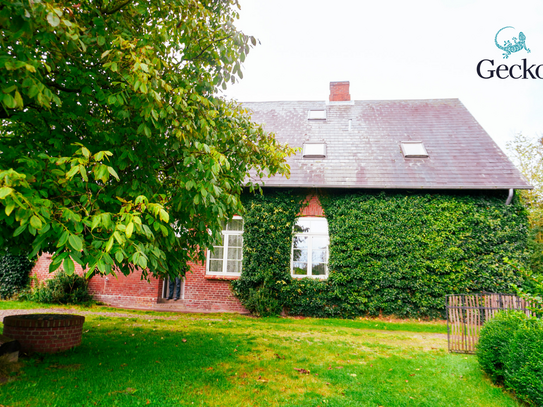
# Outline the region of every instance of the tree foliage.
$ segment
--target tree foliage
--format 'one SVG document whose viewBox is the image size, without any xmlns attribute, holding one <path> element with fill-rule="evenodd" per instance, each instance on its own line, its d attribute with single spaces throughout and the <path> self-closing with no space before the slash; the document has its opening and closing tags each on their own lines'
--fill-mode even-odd
<svg viewBox="0 0 543 407">
<path fill-rule="evenodd" d="M 256 41 L 234 28 L 238 5 L 236 0 L 119 0 L 88 0 L 80 2 L 45 0 L 0 0 L 0 202 L 0 246 L 31 250 L 33 255 L 46 251 L 53 253 L 51 271 L 62 265 L 69 275 L 74 269 L 74 261 L 94 272 L 113 273 L 116 267 L 127 275 L 137 266 L 156 275 L 177 274 L 189 258 L 197 259 L 219 234 L 221 221 L 243 211 L 239 198 L 250 170 L 255 175 L 289 173 L 283 158 L 293 150 L 277 143 L 273 136 L 251 122 L 249 113 L 236 103 L 217 96 L 220 88 L 242 77 L 241 64 Z"/>
<path fill-rule="evenodd" d="M 531 138 L 519 133 L 507 144 L 508 152 L 515 164 L 533 187 L 533 190 L 519 190 L 522 202 L 528 211 L 531 232 L 530 237 L 531 253 L 530 264 L 531 270 L 537 274 L 543 274 L 543 137 Z"/>
</svg>

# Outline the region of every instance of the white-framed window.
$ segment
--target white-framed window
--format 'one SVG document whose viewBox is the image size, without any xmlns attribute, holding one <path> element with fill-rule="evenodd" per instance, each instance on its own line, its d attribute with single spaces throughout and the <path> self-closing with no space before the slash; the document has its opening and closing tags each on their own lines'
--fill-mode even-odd
<svg viewBox="0 0 543 407">
<path fill-rule="evenodd" d="M 320 278 L 324 279 L 328 277 L 328 254 L 329 242 L 328 223 L 326 218 L 312 217 L 300 217 L 297 221 L 294 227 L 294 232 L 291 256 L 291 276 L 300 278 L 303 277 Z"/>
<path fill-rule="evenodd" d="M 326 110 L 309 110 L 308 113 L 308 120 L 326 120 Z"/>
<path fill-rule="evenodd" d="M 239 216 L 234 216 L 233 219 L 223 225 L 223 229 L 221 233 L 221 239 L 217 245 L 213 246 L 213 250 L 208 250 L 206 266 L 206 274 L 215 275 L 232 275 L 237 276 L 241 275 L 242 265 L 243 235 L 243 219 Z"/>
<path fill-rule="evenodd" d="M 326 158 L 326 144 L 323 142 L 307 142 L 303 144 L 303 153 L 302 151 L 303 158 Z"/>
<path fill-rule="evenodd" d="M 424 158 L 428 157 L 428 153 L 422 141 L 403 141 L 399 144 L 401 144 L 401 149 L 404 157 L 409 158 Z"/>
</svg>

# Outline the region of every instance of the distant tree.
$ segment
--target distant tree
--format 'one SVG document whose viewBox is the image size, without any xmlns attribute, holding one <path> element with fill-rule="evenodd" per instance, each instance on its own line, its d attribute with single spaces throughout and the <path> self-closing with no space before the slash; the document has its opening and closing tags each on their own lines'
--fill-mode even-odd
<svg viewBox="0 0 543 407">
<path fill-rule="evenodd" d="M 529 182 L 534 188 L 531 190 L 521 190 L 520 195 L 523 202 L 529 213 L 529 219 L 531 230 L 533 251 L 532 262 L 532 269 L 539 273 L 543 272 L 543 137 L 529 138 L 520 133 L 515 135 L 514 139 L 507 144 L 507 148 L 510 156 L 516 165 Z"/>
<path fill-rule="evenodd" d="M 273 136 L 251 121 L 249 113 L 237 103 L 217 96 L 220 88 L 242 77 L 241 64 L 255 40 L 236 29 L 234 24 L 239 6 L 236 0 L 87 0 L 76 2 L 45 0 L 0 0 L 0 248 L 31 250 L 31 256 L 47 251 L 53 253 L 50 271 L 62 265 L 69 275 L 74 272 L 74 261 L 93 273 L 112 274 L 117 269 L 127 275 L 137 266 L 154 275 L 177 274 L 188 259 L 201 259 L 204 251 L 219 235 L 221 221 L 243 211 L 239 198 L 244 187 L 254 188 L 247 175 L 289 174 L 284 160 L 293 150 L 277 143 Z"/>
</svg>

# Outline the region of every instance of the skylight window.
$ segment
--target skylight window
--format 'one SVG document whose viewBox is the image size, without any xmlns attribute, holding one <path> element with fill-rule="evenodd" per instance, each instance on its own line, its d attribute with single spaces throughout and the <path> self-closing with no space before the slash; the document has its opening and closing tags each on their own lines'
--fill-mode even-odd
<svg viewBox="0 0 543 407">
<path fill-rule="evenodd" d="M 401 147 L 404 157 L 409 158 L 423 158 L 428 157 L 428 153 L 422 141 L 401 141 Z"/>
<path fill-rule="evenodd" d="M 303 146 L 303 158 L 325 158 L 326 156 L 326 144 L 321 142 L 319 143 L 305 143 Z"/>
<path fill-rule="evenodd" d="M 326 120 L 326 110 L 309 110 L 308 115 L 308 120 Z"/>
</svg>

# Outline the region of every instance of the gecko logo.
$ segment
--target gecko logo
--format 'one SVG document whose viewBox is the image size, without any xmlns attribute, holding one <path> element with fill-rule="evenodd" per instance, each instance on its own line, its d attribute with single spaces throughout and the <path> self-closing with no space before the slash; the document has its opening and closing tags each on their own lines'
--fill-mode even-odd
<svg viewBox="0 0 543 407">
<path fill-rule="evenodd" d="M 543 64 L 532 64 L 528 63 L 526 58 L 522 58 L 522 64 L 514 64 L 510 65 L 504 64 L 500 64 L 494 68 L 494 59 L 483 59 L 477 65 L 477 73 L 480 78 L 485 79 L 490 79 L 495 77 L 499 79 L 543 79 Z M 518 33 L 518 39 L 515 34 L 513 26 L 507 26 L 500 29 L 496 34 L 494 40 L 496 46 L 502 51 L 502 59 L 508 59 L 514 53 L 522 51 L 530 54 L 530 50 L 526 45 L 526 36 L 522 31 Z M 504 42 L 501 46 L 499 41 Z"/>
<path fill-rule="evenodd" d="M 503 54 L 503 58 L 506 59 L 513 53 L 524 50 L 528 53 L 532 52 L 526 46 L 526 37 L 523 32 L 519 32 L 519 38 L 514 37 L 510 40 L 508 39 L 503 41 L 503 47 L 498 42 L 498 36 L 503 30 L 508 29 L 514 29 L 514 27 L 508 26 L 502 28 L 496 33 L 494 41 L 496 46 L 503 51 L 505 51 Z M 512 39 L 513 43 L 510 43 Z"/>
</svg>

